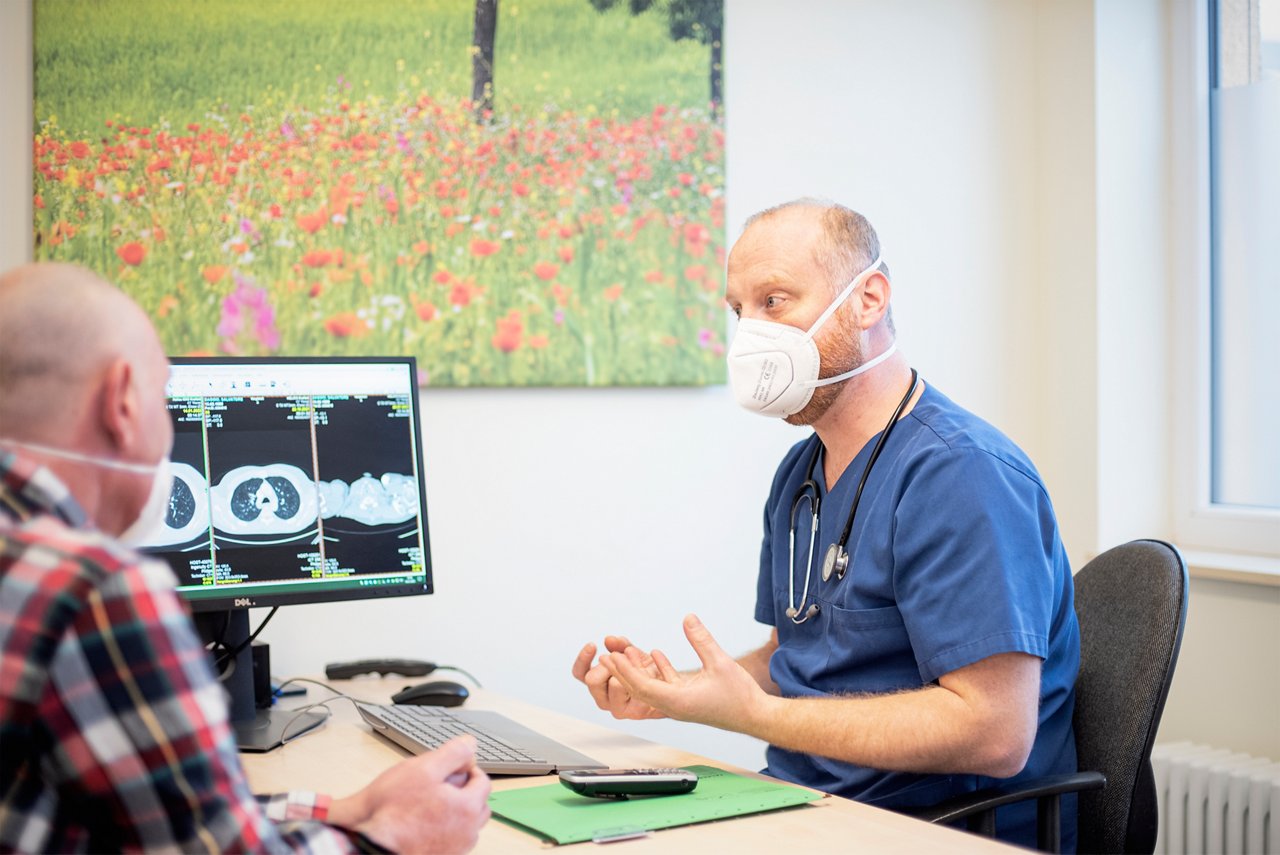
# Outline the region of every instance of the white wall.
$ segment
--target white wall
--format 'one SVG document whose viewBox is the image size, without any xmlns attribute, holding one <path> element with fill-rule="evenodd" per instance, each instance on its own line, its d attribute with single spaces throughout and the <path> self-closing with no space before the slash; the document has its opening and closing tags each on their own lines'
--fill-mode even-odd
<svg viewBox="0 0 1280 855">
<path fill-rule="evenodd" d="M 1160 482 L 1170 455 L 1163 442 L 1168 347 L 1162 131 L 1167 102 L 1162 0 L 932 0 L 928 2 L 727 0 L 725 41 L 730 232 L 760 207 L 800 195 L 823 195 L 851 204 L 877 223 L 895 276 L 895 309 L 903 349 L 930 382 L 1010 433 L 1037 461 L 1051 489 L 1075 565 L 1120 538 L 1169 534 Z M 773 469 L 782 451 L 803 433 L 738 412 L 723 386 L 705 389 L 425 390 L 423 395 L 432 549 L 439 592 L 425 599 L 283 608 L 267 631 L 278 675 L 318 671 L 325 661 L 374 655 L 416 656 L 465 667 L 491 687 L 584 717 L 599 717 L 567 672 L 580 643 L 616 631 L 691 663 L 678 631 L 681 615 L 697 610 L 730 651 L 745 651 L 766 636 L 751 619 L 761 508 Z M 1182 667 L 1166 717 L 1165 733 L 1280 757 L 1274 719 L 1280 688 L 1245 662 L 1275 667 L 1280 591 L 1224 582 L 1196 583 Z M 0 92 L 0 270 L 29 254 L 30 136 L 28 1 L 0 3 L 0 75 L 20 82 Z M 645 721 L 631 730 L 747 765 L 760 762 L 757 743 L 691 726 Z M 1134 500 L 1136 478 L 1155 498 Z M 1136 377 L 1148 385 L 1127 398 Z"/>
<path fill-rule="evenodd" d="M 0 79 L 9 82 L 0 89 L 0 191 L 0 269 L 5 270 L 30 259 L 32 250 L 32 110 L 31 11 L 30 0 L 0 3 Z"/>
<path fill-rule="evenodd" d="M 804 434 L 739 413 L 722 390 L 428 392 L 424 403 L 433 537 L 441 594 L 424 604 L 331 607 L 324 615 L 359 614 L 399 632 L 394 615 L 423 614 L 420 650 L 466 664 L 489 683 L 568 711 L 593 716 L 588 702 L 567 677 L 568 660 L 584 640 L 617 630 L 691 660 L 678 633 L 679 616 L 697 609 L 729 650 L 744 651 L 765 638 L 751 618 L 762 503 L 780 450 Z M 1035 101 L 1025 70 L 1031 63 L 1033 17 L 1016 1 L 970 6 L 938 1 L 926 9 L 934 24 L 922 33 L 917 19 L 888 4 L 806 3 L 805 13 L 763 1 L 730 3 L 725 17 L 729 214 L 731 235 L 752 211 L 784 199 L 811 193 L 849 201 L 878 223 L 895 274 L 897 319 L 904 347 L 927 378 L 1026 440 L 1035 432 L 1035 412 L 1019 405 L 1018 389 L 1032 384 L 1032 365 L 1016 356 L 1032 348 L 1034 332 L 1020 319 L 1032 311 L 1034 266 L 1034 131 L 1023 119 Z M 739 740 L 716 739 L 705 729 L 644 723 L 634 731 L 757 764 L 760 750 Z M 301 632 L 322 609 L 281 611 L 275 640 Z M 388 631 L 363 640 L 368 651 L 404 649 Z M 562 474 L 574 459 L 584 462 L 582 475 Z M 488 614 L 488 629 L 465 623 Z"/>
</svg>

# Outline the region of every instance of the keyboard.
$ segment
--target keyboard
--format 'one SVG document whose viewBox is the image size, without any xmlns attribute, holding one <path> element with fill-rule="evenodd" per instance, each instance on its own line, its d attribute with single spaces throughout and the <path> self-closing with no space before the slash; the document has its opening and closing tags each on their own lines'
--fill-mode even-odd
<svg viewBox="0 0 1280 855">
<path fill-rule="evenodd" d="M 477 765 L 488 774 L 517 775 L 549 774 L 568 769 L 602 769 L 606 765 L 536 732 L 498 713 L 483 711 L 447 711 L 438 707 L 414 705 L 388 705 L 358 704 L 358 711 L 377 734 L 415 754 L 435 749 L 454 736 L 469 734 L 477 740 Z"/>
</svg>

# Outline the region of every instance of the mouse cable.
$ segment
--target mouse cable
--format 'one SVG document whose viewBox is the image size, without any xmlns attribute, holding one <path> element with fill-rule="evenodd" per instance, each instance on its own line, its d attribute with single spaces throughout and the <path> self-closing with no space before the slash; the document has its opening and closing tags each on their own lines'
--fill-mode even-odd
<svg viewBox="0 0 1280 855">
<path fill-rule="evenodd" d="M 286 686 L 295 683 L 306 683 L 318 686 L 332 693 L 334 697 L 325 700 L 329 701 L 343 699 L 349 700 L 355 704 L 361 704 L 378 705 L 374 702 L 361 699 L 342 691 L 322 681 L 305 677 L 293 677 L 280 682 L 276 690 L 276 694 Z"/>
<path fill-rule="evenodd" d="M 277 711 L 281 713 L 294 713 L 282 729 L 281 744 L 283 745 L 302 737 L 318 728 L 314 726 L 303 730 L 291 736 L 286 736 L 295 722 L 318 707 L 324 709 L 324 718 L 319 724 L 325 724 L 333 714 L 332 708 L 328 705 L 335 701 L 346 700 L 358 707 L 362 704 L 373 704 L 340 691 L 322 681 L 300 677 L 296 677 L 285 680 L 279 684 L 279 689 L 292 683 L 310 683 L 321 687 L 333 693 L 334 697 L 307 704 L 301 707 Z"/>
<path fill-rule="evenodd" d="M 478 688 L 483 688 L 482 684 L 475 677 L 465 670 L 459 667 L 444 665 L 438 665 L 435 670 L 446 670 L 458 672 L 468 678 Z"/>
<path fill-rule="evenodd" d="M 350 702 L 357 708 L 362 705 L 380 706 L 380 704 L 358 698 L 337 689 L 321 681 L 309 678 L 295 677 L 282 681 L 279 685 L 280 689 L 292 683 L 308 683 L 313 684 L 333 693 L 332 697 L 296 708 L 277 711 L 283 713 L 296 713 L 287 722 L 282 730 L 281 744 L 283 745 L 302 737 L 312 732 L 317 726 L 310 727 L 290 736 L 286 735 L 295 722 L 311 711 L 319 707 L 324 709 L 325 715 L 320 724 L 326 723 L 333 713 L 330 703 L 344 700 Z"/>
<path fill-rule="evenodd" d="M 280 742 L 282 746 L 322 728 L 332 716 L 334 711 L 328 705 L 339 698 L 331 698 L 323 701 L 314 702 L 303 707 L 289 710 L 283 710 L 279 712 L 291 712 L 296 713 L 287 722 L 281 731 Z M 317 707 L 323 708 L 324 715 L 321 721 L 290 736 L 288 732 L 295 722 L 312 712 Z"/>
</svg>

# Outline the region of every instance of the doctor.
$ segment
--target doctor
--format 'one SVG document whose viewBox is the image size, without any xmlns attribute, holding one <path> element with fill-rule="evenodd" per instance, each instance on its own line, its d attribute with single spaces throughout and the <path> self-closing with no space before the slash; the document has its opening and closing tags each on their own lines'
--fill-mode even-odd
<svg viewBox="0 0 1280 855">
<path fill-rule="evenodd" d="M 768 742 L 768 774 L 884 807 L 899 808 L 930 804 L 1004 780 L 1076 771 L 1072 717 L 1079 648 L 1071 575 L 1048 495 L 1032 463 L 1010 440 L 920 378 L 897 347 L 890 305 L 891 285 L 875 231 L 864 217 L 840 205 L 801 199 L 751 217 L 729 257 L 726 301 L 741 321 L 728 355 L 730 379 L 739 404 L 756 413 L 814 429 L 781 460 L 766 505 L 755 618 L 773 629 L 762 647 L 736 659 L 726 654 L 695 615 L 686 616 L 683 629 L 703 667 L 679 673 L 661 651 L 644 652 L 619 635 L 583 647 L 572 668 L 601 708 L 620 718 L 673 717 L 748 734 Z M 1018 805 L 997 813 L 998 836 L 1025 845 L 1034 844 L 1034 805 Z M 1063 847 L 1075 847 L 1074 801 L 1063 808 Z"/>
</svg>

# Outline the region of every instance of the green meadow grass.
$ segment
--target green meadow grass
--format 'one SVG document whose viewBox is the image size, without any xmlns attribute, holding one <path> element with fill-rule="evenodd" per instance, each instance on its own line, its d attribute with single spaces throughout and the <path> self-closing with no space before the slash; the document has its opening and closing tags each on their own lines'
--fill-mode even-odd
<svg viewBox="0 0 1280 855">
<path fill-rule="evenodd" d="M 143 126 L 167 121 L 176 128 L 197 121 L 224 104 L 235 109 L 317 105 L 341 80 L 350 85 L 347 95 L 358 100 L 374 95 L 387 99 L 404 90 L 470 95 L 473 3 L 462 0 L 95 0 L 35 0 L 36 121 L 53 116 L 71 135 L 96 135 L 107 117 Z M 694 42 L 671 42 L 660 14 L 631 15 L 622 7 L 598 14 L 586 0 L 502 0 L 496 31 L 495 110 L 556 108 L 627 116 L 644 115 L 656 104 L 700 108 L 706 106 L 708 48 Z"/>
<path fill-rule="evenodd" d="M 36 0 L 36 257 L 81 262 L 119 283 L 152 315 L 170 353 L 417 354 L 425 381 L 435 385 L 635 385 L 723 383 L 723 138 L 721 121 L 706 108 L 706 47 L 669 41 L 660 16 L 594 12 L 586 0 L 503 0 L 498 27 L 495 116 L 491 126 L 476 125 L 468 108 L 472 5 L 458 0 L 310 0 L 286 4 L 277 0 Z"/>
</svg>

